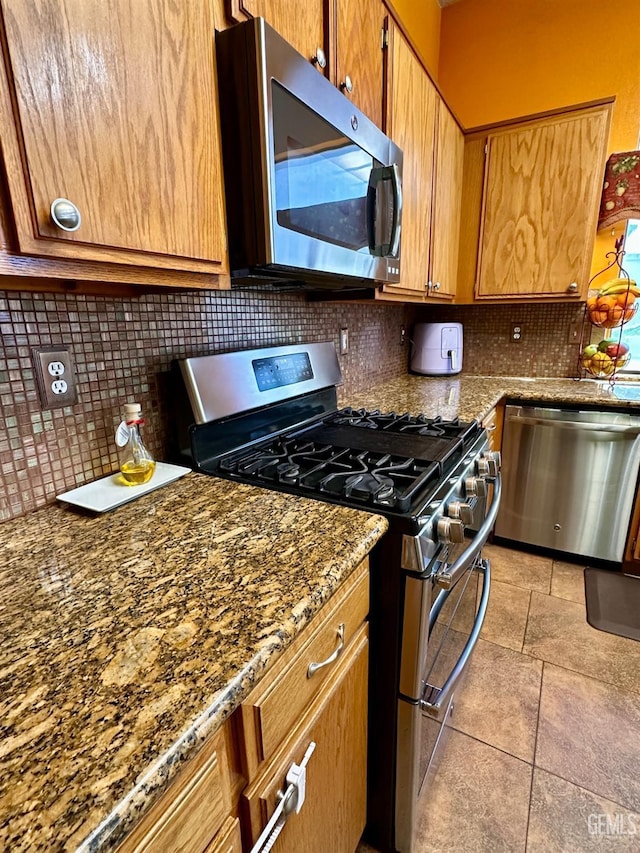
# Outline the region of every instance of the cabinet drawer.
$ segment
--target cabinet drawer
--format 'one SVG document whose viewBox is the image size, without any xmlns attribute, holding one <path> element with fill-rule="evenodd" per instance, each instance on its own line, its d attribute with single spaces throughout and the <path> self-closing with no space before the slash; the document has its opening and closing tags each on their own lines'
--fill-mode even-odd
<svg viewBox="0 0 640 853">
<path fill-rule="evenodd" d="M 247 777 L 251 779 L 260 763 L 271 755 L 295 722 L 308 707 L 354 635 L 367 616 L 369 607 L 369 589 L 368 562 L 364 561 L 276 664 L 274 668 L 260 683 L 242 705 L 242 722 L 246 749 Z M 309 669 L 311 664 L 316 664 L 315 671 Z"/>
<path fill-rule="evenodd" d="M 327 679 L 312 706 L 296 725 L 256 778 L 244 791 L 241 802 L 243 827 L 250 842 L 254 844 L 277 806 L 278 792 L 286 787 L 286 775 L 293 762 L 299 763 L 313 741 L 315 748 L 309 759 L 306 776 L 306 797 L 299 814 L 291 815 L 273 849 L 274 853 L 348 853 L 356 849 L 366 821 L 368 625 L 361 625 L 345 654 Z"/>
<path fill-rule="evenodd" d="M 198 754 L 144 819 L 125 840 L 118 849 L 118 853 L 165 853 L 170 850 L 174 853 L 200 853 L 205 850 L 221 828 L 230 809 L 230 797 L 223 766 L 226 759 L 223 736 L 219 732 Z M 213 850 L 227 851 L 234 848 L 213 847 Z"/>
</svg>

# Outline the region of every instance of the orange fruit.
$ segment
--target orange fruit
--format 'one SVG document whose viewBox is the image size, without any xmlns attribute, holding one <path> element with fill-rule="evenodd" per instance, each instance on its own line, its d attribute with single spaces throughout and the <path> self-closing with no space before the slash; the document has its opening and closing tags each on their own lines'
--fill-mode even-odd
<svg viewBox="0 0 640 853">
<path fill-rule="evenodd" d="M 598 296 L 592 296 L 587 299 L 587 307 L 588 309 L 595 308 L 596 306 Z"/>
<path fill-rule="evenodd" d="M 627 322 L 632 319 L 635 313 L 635 307 L 633 306 L 629 306 L 625 308 L 624 309 L 624 321 Z"/>
<path fill-rule="evenodd" d="M 615 296 L 599 296 L 597 299 L 597 308 L 602 311 L 606 311 L 613 307 L 617 304 Z"/>
<path fill-rule="evenodd" d="M 589 312 L 590 319 L 593 324 L 600 326 L 606 322 L 607 316 L 606 312 L 601 311 L 596 309 Z"/>
<path fill-rule="evenodd" d="M 632 305 L 635 301 L 636 297 L 631 291 L 625 291 L 616 295 L 616 301 L 618 305 L 625 307 Z"/>
<path fill-rule="evenodd" d="M 617 305 L 615 305 L 607 311 L 607 318 L 605 322 L 605 326 L 612 327 L 618 325 L 622 322 L 624 315 L 624 307 Z"/>
</svg>

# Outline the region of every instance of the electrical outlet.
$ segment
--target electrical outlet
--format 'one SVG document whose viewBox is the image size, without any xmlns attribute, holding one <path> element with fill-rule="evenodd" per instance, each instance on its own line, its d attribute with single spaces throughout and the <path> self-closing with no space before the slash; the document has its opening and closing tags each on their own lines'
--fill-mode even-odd
<svg viewBox="0 0 640 853">
<path fill-rule="evenodd" d="M 580 319 L 575 321 L 574 323 L 569 329 L 567 341 L 570 344 L 579 343 L 581 338 L 583 321 L 581 317 Z"/>
<path fill-rule="evenodd" d="M 514 325 L 512 328 L 512 333 L 511 337 L 512 341 L 517 342 L 522 342 L 522 325 Z"/>
<path fill-rule="evenodd" d="M 400 346 L 404 346 L 406 339 L 406 330 L 404 326 L 401 327 L 400 338 Z"/>
<path fill-rule="evenodd" d="M 349 351 L 349 333 L 347 328 L 340 328 L 340 354 L 347 354 Z"/>
<path fill-rule="evenodd" d="M 39 349 L 33 349 L 33 357 L 42 405 L 46 409 L 66 406 L 74 404 L 77 400 L 74 366 L 70 350 L 61 348 L 55 349 Z"/>
</svg>

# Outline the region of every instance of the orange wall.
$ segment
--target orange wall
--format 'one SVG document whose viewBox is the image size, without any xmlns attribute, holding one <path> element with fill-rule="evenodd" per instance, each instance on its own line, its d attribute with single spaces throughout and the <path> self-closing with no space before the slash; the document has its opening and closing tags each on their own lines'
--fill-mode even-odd
<svg viewBox="0 0 640 853">
<path fill-rule="evenodd" d="M 466 127 L 470 127 L 608 96 L 616 95 L 611 137 L 612 150 L 636 149 L 640 127 L 640 5 L 637 0 L 617 0 L 611 3 L 600 0 L 461 0 L 443 9 L 442 16 L 439 73 L 439 83 L 447 99 Z"/>
<path fill-rule="evenodd" d="M 440 42 L 441 12 L 438 0 L 389 0 L 388 4 L 404 26 L 434 80 L 437 80 L 439 62 Z"/>
<path fill-rule="evenodd" d="M 439 72 L 438 81 L 442 92 L 463 125 L 467 128 L 615 95 L 609 152 L 631 150 L 638 148 L 640 125 L 640 3 L 636 0 L 485 0 L 460 0 L 442 11 Z M 601 265 L 604 252 L 613 247 L 613 240 L 609 231 L 597 239 L 594 270 Z"/>
</svg>

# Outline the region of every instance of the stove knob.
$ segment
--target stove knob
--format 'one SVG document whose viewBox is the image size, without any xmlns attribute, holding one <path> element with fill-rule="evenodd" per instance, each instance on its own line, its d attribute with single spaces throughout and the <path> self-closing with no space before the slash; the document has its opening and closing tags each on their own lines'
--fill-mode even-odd
<svg viewBox="0 0 640 853">
<path fill-rule="evenodd" d="M 459 501 L 453 501 L 447 506 L 449 518 L 459 519 L 466 525 L 471 524 L 473 520 L 473 512 L 471 504 Z"/>
<path fill-rule="evenodd" d="M 464 542 L 464 523 L 458 519 L 452 519 L 447 517 L 443 517 L 438 520 L 437 529 L 438 540 L 444 544 L 458 544 Z"/>
<path fill-rule="evenodd" d="M 465 480 L 465 485 L 466 497 L 469 498 L 474 497 L 483 498 L 487 496 L 487 483 L 480 477 L 470 477 Z"/>
<path fill-rule="evenodd" d="M 477 461 L 478 473 L 483 477 L 495 477 L 499 473 L 501 460 L 499 451 L 487 451 L 483 453 L 483 457 Z"/>
</svg>

